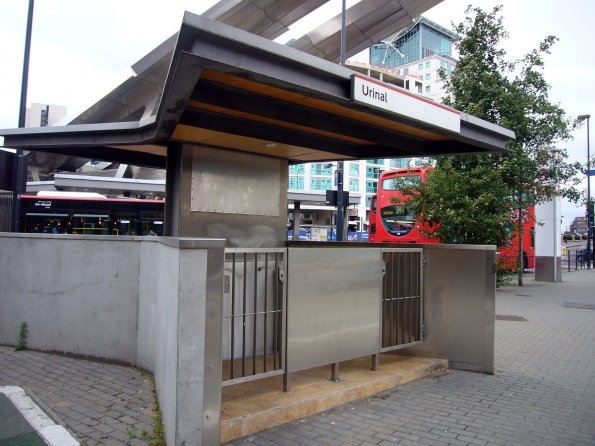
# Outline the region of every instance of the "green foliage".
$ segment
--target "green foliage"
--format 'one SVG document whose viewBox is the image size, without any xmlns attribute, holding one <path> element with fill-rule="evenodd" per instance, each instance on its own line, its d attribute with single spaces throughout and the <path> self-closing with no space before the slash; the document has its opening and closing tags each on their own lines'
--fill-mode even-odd
<svg viewBox="0 0 595 446">
<path fill-rule="evenodd" d="M 28 324 L 25 322 L 21 322 L 19 332 L 19 341 L 15 348 L 15 351 L 21 351 L 26 350 L 27 346 L 28 330 Z"/>
<path fill-rule="evenodd" d="M 509 61 L 500 43 L 508 37 L 500 14 L 502 6 L 495 7 L 491 12 L 485 12 L 481 8 L 468 6 L 465 20 L 454 28 L 462 38 L 458 43 L 459 61 L 451 76 L 440 70 L 448 95 L 444 103 L 457 109 L 514 131 L 517 138 L 507 144 L 510 154 L 495 154 L 452 156 L 438 159 L 435 169 L 417 195 L 413 195 L 411 205 L 427 220 L 440 222 L 440 227 L 434 234 L 449 243 L 476 243 L 501 245 L 510 229 L 510 212 L 551 199 L 554 195 L 561 195 L 575 201 L 580 197 L 575 187 L 579 181 L 580 164 L 567 162 L 567 153 L 559 144 L 570 139 L 571 123 L 560 106 L 551 102 L 548 96 L 550 87 L 543 76 L 544 59 L 558 38 L 548 35 L 538 47 L 519 60 Z"/>
</svg>

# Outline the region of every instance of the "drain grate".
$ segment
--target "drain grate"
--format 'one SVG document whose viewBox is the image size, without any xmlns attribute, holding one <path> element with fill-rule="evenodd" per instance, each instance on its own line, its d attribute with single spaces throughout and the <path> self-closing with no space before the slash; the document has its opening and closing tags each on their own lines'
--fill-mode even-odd
<svg viewBox="0 0 595 446">
<path fill-rule="evenodd" d="M 495 315 L 495 319 L 497 320 L 508 321 L 527 321 L 529 320 L 521 316 L 515 315 Z"/>
<path fill-rule="evenodd" d="M 585 303 L 565 302 L 564 301 L 563 306 L 567 308 L 571 308 L 584 309 L 595 310 L 595 304 Z"/>
</svg>

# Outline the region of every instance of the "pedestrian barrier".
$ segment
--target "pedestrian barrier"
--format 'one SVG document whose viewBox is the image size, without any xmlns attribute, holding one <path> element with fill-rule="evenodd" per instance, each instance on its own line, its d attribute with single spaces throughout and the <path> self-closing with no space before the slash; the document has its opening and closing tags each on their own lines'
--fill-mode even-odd
<svg viewBox="0 0 595 446">
<path fill-rule="evenodd" d="M 284 314 L 286 305 L 285 288 L 286 249 L 255 249 L 229 248 L 225 251 L 225 271 L 224 276 L 222 353 L 223 365 L 222 386 L 278 375 L 284 373 L 284 355 L 285 321 Z"/>
</svg>

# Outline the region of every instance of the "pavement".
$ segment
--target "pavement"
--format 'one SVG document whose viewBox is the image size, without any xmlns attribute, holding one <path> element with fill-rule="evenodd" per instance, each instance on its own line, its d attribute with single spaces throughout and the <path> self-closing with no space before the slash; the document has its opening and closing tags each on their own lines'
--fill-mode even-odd
<svg viewBox="0 0 595 446">
<path fill-rule="evenodd" d="M 496 373 L 492 375 L 453 370 L 440 377 L 422 379 L 349 404 L 229 443 L 233 445 L 435 445 L 595 445 L 595 270 L 563 272 L 563 282 L 556 284 L 535 282 L 526 276 L 524 287 L 506 287 L 496 293 Z M 151 417 L 155 403 L 151 376 L 133 368 L 31 351 L 16 352 L 6 347 L 0 347 L 0 386 L 20 386 L 56 421 L 64 426 L 84 445 L 149 445 L 153 426 Z M 0 415 L 0 433 L 6 429 L 6 421 Z"/>
</svg>

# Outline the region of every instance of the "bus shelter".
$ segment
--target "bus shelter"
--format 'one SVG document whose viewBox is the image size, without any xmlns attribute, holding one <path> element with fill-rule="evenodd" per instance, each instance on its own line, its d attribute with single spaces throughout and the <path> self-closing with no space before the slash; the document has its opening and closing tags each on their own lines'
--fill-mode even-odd
<svg viewBox="0 0 595 446">
<path fill-rule="evenodd" d="M 0 276 L 0 297 L 6 319 L 0 320 L 0 342 L 8 343 L 23 304 L 29 312 L 50 293 L 63 299 L 78 288 L 64 285 L 70 280 L 81 280 L 74 270 L 84 267 L 75 261 L 86 248 L 99 260 L 80 276 L 95 284 L 92 294 L 104 285 L 111 295 L 120 286 L 135 298 L 135 312 L 121 330 L 104 330 L 105 317 L 112 326 L 130 310 L 118 302 L 119 314 L 100 299 L 76 308 L 88 317 L 84 333 L 92 333 L 95 325 L 101 336 L 81 339 L 76 333 L 53 333 L 78 327 L 51 321 L 54 313 L 41 315 L 30 344 L 35 348 L 67 351 L 129 362 L 154 370 L 168 444 L 216 444 L 219 440 L 221 386 L 282 374 L 289 390 L 292 372 L 327 364 L 338 374 L 340 361 L 370 355 L 376 359 L 381 352 L 407 348 L 410 354 L 432 354 L 450 359 L 451 366 L 493 373 L 494 281 L 495 247 L 430 247 L 307 245 L 286 242 L 288 164 L 302 162 L 503 152 L 513 132 L 319 58 L 187 12 L 177 35 L 134 65 L 136 76 L 123 83 L 66 127 L 2 130 L 6 146 L 55 154 L 166 168 L 165 238 L 150 240 L 132 237 L 126 243 L 140 246 L 125 249 L 108 238 L 101 242 L 80 236 L 0 236 L 4 254 L 1 274 L 34 274 L 37 264 L 21 254 L 35 255 L 34 247 L 64 256 L 64 262 L 39 262 L 39 268 L 52 274 L 44 289 L 34 291 L 18 288 L 24 282 Z M 60 339 L 77 339 L 76 346 L 57 345 Z M 130 338 L 128 349 L 109 348 Z M 458 267 L 465 269 L 466 281 L 457 280 Z M 136 320 L 135 332 L 125 325 Z M 22 260 L 25 272 L 13 265 Z M 67 261 L 73 270 L 59 269 Z M 71 298 L 85 300 L 85 292 Z"/>
</svg>

